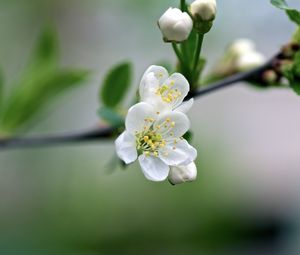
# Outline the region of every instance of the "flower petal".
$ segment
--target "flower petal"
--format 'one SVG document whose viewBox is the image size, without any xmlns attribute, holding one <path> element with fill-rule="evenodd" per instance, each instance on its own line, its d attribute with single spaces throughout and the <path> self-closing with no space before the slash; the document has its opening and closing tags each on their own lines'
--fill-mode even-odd
<svg viewBox="0 0 300 255">
<path fill-rule="evenodd" d="M 153 65 L 147 69 L 142 78 L 141 81 L 139 88 L 139 93 L 142 100 L 143 102 L 144 100 L 143 99 L 148 92 L 149 88 L 153 88 L 156 87 L 156 88 L 161 84 L 167 79 L 169 75 L 167 70 L 164 67 Z"/>
<path fill-rule="evenodd" d="M 184 113 L 174 111 L 172 112 L 161 113 L 154 124 L 154 129 L 157 130 L 157 133 L 161 134 L 164 139 L 177 138 L 182 136 L 189 130 L 190 126 L 190 122 L 188 118 Z"/>
<path fill-rule="evenodd" d="M 133 162 L 137 159 L 137 152 L 136 148 L 135 137 L 131 134 L 125 131 L 117 138 L 115 142 L 116 152 L 119 158 L 123 160 L 126 164 L 129 164 Z"/>
<path fill-rule="evenodd" d="M 179 139 L 171 141 L 170 141 L 165 147 L 159 150 L 159 156 L 164 163 L 171 166 L 186 165 L 190 164 L 192 162 L 196 159 L 197 155 L 197 153 L 196 149 L 189 145 L 189 144 L 186 140 L 182 139 L 183 140 Z"/>
<path fill-rule="evenodd" d="M 134 135 L 135 134 L 140 132 L 143 130 L 147 130 L 152 124 L 151 122 L 144 120 L 147 118 L 151 118 L 155 120 L 157 116 L 154 109 L 151 105 L 144 102 L 143 102 L 136 104 L 129 109 L 128 112 L 125 122 L 126 131 Z"/>
<path fill-rule="evenodd" d="M 145 176 L 148 180 L 155 181 L 161 181 L 165 180 L 168 176 L 169 172 L 169 166 L 164 163 L 163 161 L 156 157 L 150 156 L 141 155 L 138 159 L 142 170 Z"/>
<path fill-rule="evenodd" d="M 183 113 L 187 113 L 192 107 L 194 103 L 194 99 L 192 97 L 191 99 L 185 102 L 184 102 L 175 109 L 175 111 L 181 112 Z"/>
<path fill-rule="evenodd" d="M 179 96 L 174 99 L 169 103 L 171 103 L 173 107 L 172 106 L 173 109 L 180 105 L 183 101 L 183 100 L 187 95 L 190 89 L 190 87 L 189 83 L 185 77 L 182 74 L 178 73 L 173 73 L 164 83 L 164 84 L 171 87 L 171 90 L 180 92 Z"/>
<path fill-rule="evenodd" d="M 186 166 L 172 166 L 170 169 L 169 175 L 168 178 L 170 182 L 174 185 L 192 181 L 196 180 L 197 176 L 197 168 L 194 162 L 193 162 Z"/>
</svg>

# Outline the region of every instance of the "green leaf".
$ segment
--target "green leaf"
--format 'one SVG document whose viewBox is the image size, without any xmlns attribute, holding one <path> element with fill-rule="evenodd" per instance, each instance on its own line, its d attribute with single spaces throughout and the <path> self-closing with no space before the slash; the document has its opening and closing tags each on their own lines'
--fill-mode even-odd
<svg viewBox="0 0 300 255">
<path fill-rule="evenodd" d="M 88 72 L 80 70 L 56 70 L 51 72 L 44 72 L 39 75 L 33 75 L 32 77 L 28 77 L 20 82 L 4 106 L 0 122 L 2 131 L 12 132 L 30 123 L 44 108 L 48 103 L 52 101 L 60 95 L 70 89 L 82 83 L 87 78 Z"/>
<path fill-rule="evenodd" d="M 59 50 L 58 41 L 57 35 L 54 29 L 50 27 L 46 27 L 38 39 L 38 41 L 35 47 L 29 64 L 29 68 L 34 69 L 33 71 L 40 68 L 52 68 L 58 65 L 59 54 Z"/>
<path fill-rule="evenodd" d="M 107 107 L 113 108 L 120 104 L 121 102 L 124 98 L 130 86 L 132 77 L 132 69 L 131 64 L 126 62 L 118 65 L 112 68 L 106 75 L 100 91 L 100 100 L 101 98 L 103 104 Z"/>
<path fill-rule="evenodd" d="M 113 109 L 106 107 L 101 107 L 98 111 L 98 115 L 104 120 L 113 126 L 118 127 L 123 125 L 124 123 L 124 118 Z"/>
<path fill-rule="evenodd" d="M 276 7 L 280 9 L 285 10 L 290 19 L 291 20 L 296 23 L 296 24 L 300 26 L 300 12 L 298 10 L 290 8 L 287 4 L 285 0 L 271 0 L 271 3 Z"/>
<path fill-rule="evenodd" d="M 293 72 L 294 76 L 299 77 L 300 77 L 300 52 L 297 52 L 294 59 Z"/>
</svg>

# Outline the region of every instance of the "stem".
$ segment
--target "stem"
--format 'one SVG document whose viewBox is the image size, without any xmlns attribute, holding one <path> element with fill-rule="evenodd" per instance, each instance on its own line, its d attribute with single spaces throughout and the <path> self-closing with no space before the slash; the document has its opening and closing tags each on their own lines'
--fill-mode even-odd
<svg viewBox="0 0 300 255">
<path fill-rule="evenodd" d="M 185 0 L 181 0 L 181 4 L 180 4 L 182 12 L 183 11 L 185 11 L 186 5 Z"/>
<path fill-rule="evenodd" d="M 198 65 L 201 52 L 204 36 L 204 34 L 197 33 L 197 41 L 196 46 L 197 44 L 196 48 L 197 47 L 195 52 L 192 72 L 194 77 L 195 76 L 196 76 L 197 69 Z"/>
<path fill-rule="evenodd" d="M 172 46 L 175 53 L 182 67 L 183 71 L 183 73 L 187 75 L 189 72 L 189 68 L 186 64 L 184 60 L 184 58 L 176 43 L 172 43 Z"/>
</svg>

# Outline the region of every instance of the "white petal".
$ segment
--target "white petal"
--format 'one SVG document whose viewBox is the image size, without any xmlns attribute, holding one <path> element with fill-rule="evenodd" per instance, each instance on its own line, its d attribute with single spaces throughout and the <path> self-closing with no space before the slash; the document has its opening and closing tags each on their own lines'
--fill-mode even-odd
<svg viewBox="0 0 300 255">
<path fill-rule="evenodd" d="M 162 181 L 166 179 L 169 173 L 169 166 L 164 163 L 160 159 L 156 157 L 150 156 L 141 155 L 138 159 L 143 172 L 145 176 L 148 180 L 155 181 Z"/>
<path fill-rule="evenodd" d="M 150 127 L 151 123 L 144 120 L 147 118 L 151 118 L 155 119 L 157 116 L 153 107 L 149 104 L 142 102 L 131 107 L 128 111 L 128 113 L 125 122 L 126 131 L 134 135 L 137 132 L 141 132 L 142 130 L 146 130 Z"/>
<path fill-rule="evenodd" d="M 191 99 L 185 102 L 184 102 L 175 109 L 175 111 L 181 112 L 183 113 L 187 113 L 192 107 L 194 103 L 194 99 L 192 97 Z"/>
<path fill-rule="evenodd" d="M 163 83 L 168 86 L 171 84 L 173 84 L 171 88 L 173 89 L 171 90 L 178 90 L 181 94 L 177 99 L 172 101 L 171 103 L 173 107 L 173 109 L 180 105 L 183 101 L 183 100 L 187 95 L 190 89 L 190 86 L 187 80 L 182 74 L 178 73 L 174 73 Z"/>
<path fill-rule="evenodd" d="M 140 93 L 141 101 L 146 102 L 148 101 L 151 102 L 151 98 L 153 97 L 157 97 L 155 93 L 159 88 L 159 80 L 158 80 L 153 72 L 149 73 L 148 73 L 143 79 L 141 84 L 144 84 L 140 86 Z"/>
<path fill-rule="evenodd" d="M 182 136 L 189 130 L 190 126 L 190 122 L 188 118 L 184 113 L 174 111 L 172 112 L 167 112 L 160 115 L 159 116 L 154 124 L 154 128 L 158 133 L 162 135 L 164 139 L 166 139 L 176 137 L 180 137 Z M 171 125 L 174 124 L 173 126 Z"/>
<path fill-rule="evenodd" d="M 167 79 L 169 75 L 167 70 L 164 67 L 152 65 L 147 69 L 142 78 L 141 81 L 139 88 L 139 93 L 141 98 L 143 99 L 145 95 L 145 93 L 148 94 L 147 90 L 150 88 L 152 88 L 157 85 L 161 84 Z M 149 77 L 149 74 L 153 74 L 151 75 Z"/>
<path fill-rule="evenodd" d="M 196 180 L 197 176 L 197 168 L 194 162 L 193 162 L 186 166 L 172 166 L 170 169 L 169 175 L 168 178 L 170 182 L 174 185 L 192 181 Z"/>
<path fill-rule="evenodd" d="M 115 142 L 116 152 L 119 158 L 123 160 L 126 164 L 129 164 L 133 162 L 137 159 L 137 152 L 136 148 L 135 137 L 131 134 L 125 131 L 117 138 Z"/>
<path fill-rule="evenodd" d="M 183 165 L 187 165 L 194 161 L 197 157 L 197 153 L 196 149 L 189 145 L 187 141 L 179 139 L 175 141 L 177 142 L 171 141 L 169 141 L 169 145 L 168 143 L 164 148 L 160 149 L 159 153 L 159 157 L 160 157 L 162 161 L 168 165 L 174 166 Z"/>
</svg>

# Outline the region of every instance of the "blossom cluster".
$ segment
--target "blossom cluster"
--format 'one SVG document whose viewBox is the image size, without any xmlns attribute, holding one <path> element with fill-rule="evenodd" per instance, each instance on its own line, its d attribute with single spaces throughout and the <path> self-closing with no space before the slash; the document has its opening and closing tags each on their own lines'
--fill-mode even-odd
<svg viewBox="0 0 300 255">
<path fill-rule="evenodd" d="M 140 102 L 132 106 L 128 111 L 125 121 L 125 131 L 119 136 L 115 142 L 117 156 L 127 164 L 133 163 L 137 159 L 146 178 L 152 181 L 162 181 L 168 178 L 172 184 L 178 184 L 184 182 L 195 180 L 197 173 L 196 167 L 194 161 L 197 155 L 197 151 L 182 136 L 190 129 L 190 121 L 186 114 L 193 105 L 193 98 L 186 102 L 184 100 L 188 93 L 190 88 L 189 84 L 185 77 L 179 73 L 175 73 L 170 76 L 165 68 L 158 66 L 150 66 L 146 71 L 141 80 L 139 90 Z"/>
</svg>

